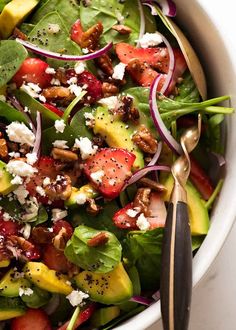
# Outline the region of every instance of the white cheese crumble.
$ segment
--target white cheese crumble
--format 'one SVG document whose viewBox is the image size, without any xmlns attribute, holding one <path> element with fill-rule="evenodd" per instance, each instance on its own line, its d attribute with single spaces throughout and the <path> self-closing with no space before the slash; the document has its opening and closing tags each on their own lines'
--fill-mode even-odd
<svg viewBox="0 0 236 330">
<path fill-rule="evenodd" d="M 96 153 L 98 149 L 98 146 L 95 145 L 93 146 L 91 141 L 86 137 L 78 139 L 75 139 L 75 142 L 74 147 L 80 149 L 81 156 L 83 160 L 87 159 L 88 158 Z"/>
<path fill-rule="evenodd" d="M 48 177 L 46 177 L 43 181 L 43 185 L 44 187 L 50 184 L 51 182 L 50 178 Z"/>
<path fill-rule="evenodd" d="M 59 120 L 56 120 L 54 126 L 56 130 L 57 133 L 63 133 L 66 126 L 66 125 L 63 119 Z"/>
<path fill-rule="evenodd" d="M 58 24 L 54 24 L 50 23 L 48 25 L 48 33 L 51 34 L 56 34 L 60 32 L 60 26 Z"/>
<path fill-rule="evenodd" d="M 30 110 L 26 105 L 24 108 L 24 112 L 26 113 L 30 113 L 31 111 Z"/>
<path fill-rule="evenodd" d="M 56 72 L 54 68 L 49 67 L 47 68 L 46 68 L 45 72 L 48 74 L 55 74 Z"/>
<path fill-rule="evenodd" d="M 18 200 L 20 203 L 21 204 L 25 204 L 26 198 L 29 194 L 29 192 L 27 191 L 23 185 L 20 185 L 17 189 L 12 192 L 16 195 L 16 196 Z"/>
<path fill-rule="evenodd" d="M 89 298 L 89 295 L 81 291 L 75 290 L 73 290 L 70 294 L 65 297 L 69 300 L 69 301 L 72 306 L 74 307 L 80 305 L 83 301 L 85 299 Z"/>
<path fill-rule="evenodd" d="M 77 82 L 77 77 L 72 77 L 68 80 L 67 81 L 67 82 L 69 85 L 74 84 L 78 83 Z"/>
<path fill-rule="evenodd" d="M 20 297 L 24 295 L 29 296 L 33 294 L 33 290 L 30 288 L 25 288 L 25 289 L 21 287 L 19 289 L 19 295 Z"/>
<path fill-rule="evenodd" d="M 27 213 L 23 215 L 22 218 L 23 221 L 29 221 L 33 219 L 38 215 L 39 205 L 37 199 L 34 197 L 30 197 L 30 199 L 26 201 L 25 202 L 24 208 L 26 212 Z"/>
<path fill-rule="evenodd" d="M 95 118 L 92 113 L 87 112 L 85 113 L 84 114 L 85 122 L 86 126 L 93 126 L 95 119 Z"/>
<path fill-rule="evenodd" d="M 125 72 L 126 64 L 125 64 L 121 62 L 114 67 L 114 71 L 112 77 L 114 79 L 118 80 L 122 80 L 124 77 Z"/>
<path fill-rule="evenodd" d="M 62 210 L 57 208 L 53 209 L 52 210 L 52 220 L 55 222 L 62 219 L 66 217 L 68 213 L 66 210 Z"/>
<path fill-rule="evenodd" d="M 103 176 L 104 178 L 105 172 L 102 170 L 101 170 L 91 173 L 91 178 L 94 182 L 99 183 L 103 182 L 102 181 Z"/>
<path fill-rule="evenodd" d="M 150 228 L 150 224 L 147 219 L 144 215 L 145 214 L 141 213 L 138 218 L 136 222 L 136 226 L 137 225 L 139 229 L 144 231 L 149 229 Z"/>
<path fill-rule="evenodd" d="M 13 151 L 7 154 L 9 155 L 9 156 L 13 158 L 19 158 L 20 157 L 20 153 L 19 152 L 15 152 Z"/>
<path fill-rule="evenodd" d="M 38 158 L 36 153 L 34 152 L 30 153 L 27 153 L 26 155 L 27 163 L 31 165 L 32 165 L 37 162 Z"/>
<path fill-rule="evenodd" d="M 52 78 L 52 81 L 51 79 L 50 84 L 56 86 L 60 86 L 61 84 L 60 80 L 55 78 Z"/>
<path fill-rule="evenodd" d="M 46 103 L 46 99 L 45 96 L 41 95 L 38 96 L 39 100 L 40 101 L 44 103 Z"/>
<path fill-rule="evenodd" d="M 132 218 L 136 217 L 136 215 L 141 211 L 134 209 L 128 209 L 126 212 L 127 215 Z"/>
<path fill-rule="evenodd" d="M 76 74 L 80 74 L 84 72 L 85 68 L 85 65 L 83 61 L 79 61 L 75 64 L 74 69 L 76 73 Z"/>
<path fill-rule="evenodd" d="M 21 123 L 14 121 L 6 127 L 6 132 L 8 136 L 10 141 L 15 142 L 22 144 L 26 144 L 30 146 L 33 146 L 35 141 L 35 136 L 33 132 L 23 123 Z"/>
<path fill-rule="evenodd" d="M 23 183 L 23 179 L 19 176 L 17 175 L 11 180 L 11 184 L 16 185 L 21 185 Z"/>
<path fill-rule="evenodd" d="M 82 88 L 79 86 L 75 84 L 71 84 L 68 88 L 70 92 L 76 96 L 79 96 L 82 92 Z"/>
<path fill-rule="evenodd" d="M 114 110 L 118 108 L 120 104 L 119 98 L 116 96 L 111 96 L 109 97 L 100 99 L 98 102 L 100 104 L 108 107 L 109 110 Z"/>
<path fill-rule="evenodd" d="M 84 54 L 88 54 L 89 52 L 88 48 L 82 48 L 82 53 Z"/>
<path fill-rule="evenodd" d="M 141 48 L 145 48 L 152 47 L 159 45 L 163 41 L 161 36 L 157 33 L 145 33 L 142 37 L 142 38 L 138 40 L 139 44 L 140 44 Z"/>
<path fill-rule="evenodd" d="M 28 164 L 21 160 L 10 160 L 7 165 L 6 167 L 8 172 L 14 176 L 29 177 L 33 176 L 37 171 L 37 169 Z"/>
<path fill-rule="evenodd" d="M 20 231 L 23 235 L 24 238 L 27 239 L 30 237 L 31 231 L 31 225 L 27 223 L 22 228 Z"/>
<path fill-rule="evenodd" d="M 65 140 L 56 140 L 52 143 L 55 148 L 64 149 L 68 149 L 69 147 L 67 145 L 67 141 Z"/>
<path fill-rule="evenodd" d="M 41 196 L 46 196 L 45 190 L 40 186 L 36 186 L 36 192 Z"/>
<path fill-rule="evenodd" d="M 81 192 L 82 193 L 79 193 L 77 194 L 75 200 L 76 198 L 76 202 L 78 205 L 82 205 L 86 203 L 87 199 L 87 198 L 86 194 Z"/>
<path fill-rule="evenodd" d="M 11 217 L 7 212 L 4 212 L 3 215 L 3 219 L 4 221 L 8 221 L 12 218 Z"/>
</svg>

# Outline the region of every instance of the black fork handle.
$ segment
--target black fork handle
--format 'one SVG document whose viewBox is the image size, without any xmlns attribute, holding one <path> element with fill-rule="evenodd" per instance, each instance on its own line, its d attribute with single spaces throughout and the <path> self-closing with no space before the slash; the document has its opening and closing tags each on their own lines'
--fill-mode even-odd
<svg viewBox="0 0 236 330">
<path fill-rule="evenodd" d="M 188 208 L 186 203 L 178 201 L 179 202 L 169 204 L 165 229 L 164 234 L 162 250 L 162 256 L 160 289 L 162 318 L 163 326 L 164 330 L 187 330 L 189 322 L 190 310 L 192 291 L 192 252 L 191 235 L 188 212 Z"/>
</svg>

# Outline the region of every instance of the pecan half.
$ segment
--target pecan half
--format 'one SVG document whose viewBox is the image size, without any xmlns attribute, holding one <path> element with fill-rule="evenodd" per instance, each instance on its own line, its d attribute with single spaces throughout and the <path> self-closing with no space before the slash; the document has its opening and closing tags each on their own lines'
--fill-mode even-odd
<svg viewBox="0 0 236 330">
<path fill-rule="evenodd" d="M 70 162 L 77 161 L 78 159 L 78 155 L 72 151 L 68 150 L 66 150 L 58 148 L 53 148 L 51 152 L 52 157 L 56 160 L 61 160 L 63 162 Z"/>
<path fill-rule="evenodd" d="M 26 34 L 25 34 L 19 29 L 15 27 L 13 32 L 13 36 L 14 38 L 18 38 L 22 40 L 25 40 L 25 42 L 28 38 Z"/>
<path fill-rule="evenodd" d="M 95 216 L 100 212 L 101 208 L 99 205 L 97 205 L 94 199 L 91 198 L 89 199 L 88 200 L 89 205 L 87 206 L 86 210 L 91 216 Z"/>
<path fill-rule="evenodd" d="M 48 100 L 46 101 L 53 101 L 51 102 L 57 101 L 61 101 L 63 105 L 64 104 L 67 104 L 71 102 L 75 97 L 75 95 L 71 93 L 69 89 L 65 87 L 61 86 L 55 86 L 46 88 L 42 91 L 42 95 Z"/>
<path fill-rule="evenodd" d="M 71 194 L 72 190 L 71 181 L 70 177 L 67 175 L 61 175 L 60 178 L 56 178 L 56 180 L 51 183 L 44 188 L 45 190 L 46 195 L 48 196 L 50 200 L 56 200 L 60 199 L 65 200 L 69 198 Z"/>
<path fill-rule="evenodd" d="M 115 25 L 111 28 L 116 31 L 122 35 L 127 35 L 131 33 L 132 32 L 131 28 L 127 27 L 129 26 L 121 25 Z"/>
<path fill-rule="evenodd" d="M 119 90 L 117 86 L 111 83 L 105 82 L 103 82 L 102 86 L 102 90 L 104 97 L 107 97 L 117 95 L 119 92 Z"/>
<path fill-rule="evenodd" d="M 149 188 L 139 188 L 135 196 L 133 203 L 134 207 L 140 210 L 140 213 L 144 213 L 145 216 L 149 216 L 148 207 L 150 203 L 150 199 L 151 189 Z"/>
<path fill-rule="evenodd" d="M 146 153 L 153 154 L 155 154 L 157 150 L 158 143 L 156 139 L 155 139 L 150 131 L 143 125 L 141 125 L 138 131 L 132 136 L 132 140 L 140 149 Z"/>
<path fill-rule="evenodd" d="M 8 156 L 8 148 L 6 140 L 3 138 L 1 138 L 0 141 L 0 158 L 4 159 L 5 158 Z"/>
<path fill-rule="evenodd" d="M 99 43 L 99 39 L 101 35 L 103 32 L 103 26 L 101 22 L 98 22 L 98 23 L 89 28 L 87 31 L 83 32 L 80 39 L 79 44 L 81 47 L 82 48 L 86 48 L 91 51 L 94 51 L 97 47 Z"/>
<path fill-rule="evenodd" d="M 138 109 L 136 109 L 133 105 L 133 98 L 127 96 L 123 96 L 121 102 L 122 100 L 121 106 L 118 108 L 117 113 L 121 115 L 121 119 L 123 122 L 127 122 L 129 120 L 137 124 L 140 116 L 139 113 Z"/>
<path fill-rule="evenodd" d="M 112 62 L 108 54 L 103 54 L 103 55 L 98 58 L 97 58 L 95 62 L 97 63 L 99 67 L 103 72 L 109 76 L 112 76 L 113 72 L 113 69 Z"/>
<path fill-rule="evenodd" d="M 104 245 L 108 242 L 109 238 L 107 234 L 108 233 L 102 232 L 100 233 L 99 233 L 87 241 L 87 245 L 90 247 L 96 247 Z"/>
<path fill-rule="evenodd" d="M 55 248 L 59 250 L 64 251 L 66 244 L 70 237 L 69 237 L 67 232 L 65 228 L 63 227 L 62 227 L 58 234 L 52 239 L 53 244 Z"/>
</svg>

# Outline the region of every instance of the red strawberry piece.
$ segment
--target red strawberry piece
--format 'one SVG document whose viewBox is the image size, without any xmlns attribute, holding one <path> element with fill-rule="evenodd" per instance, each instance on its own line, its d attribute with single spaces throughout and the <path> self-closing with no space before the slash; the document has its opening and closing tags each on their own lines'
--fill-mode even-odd
<svg viewBox="0 0 236 330">
<path fill-rule="evenodd" d="M 6 221 L 3 218 L 3 214 L 5 213 L 1 211 L 0 216 L 0 235 L 6 236 L 13 235 L 18 235 L 20 230 L 20 226 L 18 222 L 10 220 Z"/>
<path fill-rule="evenodd" d="M 48 109 L 56 114 L 61 117 L 63 116 L 64 112 L 60 109 L 49 103 L 44 103 L 43 105 Z"/>
<path fill-rule="evenodd" d="M 81 21 L 79 19 L 72 25 L 71 29 L 70 34 L 71 39 L 78 44 L 80 44 L 82 35 L 83 33 L 82 24 L 81 26 Z"/>
<path fill-rule="evenodd" d="M 134 59 L 130 60 L 126 68 L 127 71 L 135 82 L 144 87 L 150 87 L 155 78 L 159 75 L 159 73 L 151 68 L 149 64 L 141 62 L 139 59 Z M 162 81 L 159 82 L 158 90 L 160 90 L 164 82 L 164 75 Z"/>
<path fill-rule="evenodd" d="M 73 329 L 77 329 L 80 325 L 87 321 L 91 317 L 94 312 L 96 308 L 96 306 L 95 304 L 91 304 L 84 310 L 80 312 L 78 317 L 76 321 Z M 66 330 L 69 324 L 69 321 L 57 329 L 58 330 Z"/>
<path fill-rule="evenodd" d="M 117 227 L 122 229 L 137 230 L 138 228 L 136 224 L 137 218 L 137 216 L 133 217 L 131 217 L 128 215 L 129 211 L 132 211 L 134 206 L 133 207 L 133 203 L 130 203 L 115 213 L 113 217 L 113 221 L 114 223 Z"/>
<path fill-rule="evenodd" d="M 38 84 L 40 88 L 45 88 L 49 86 L 52 79 L 52 74 L 49 74 L 45 72 L 49 65 L 45 62 L 37 58 L 26 58 L 20 68 L 12 79 L 14 83 L 16 83 L 17 87 L 20 87 L 24 82 Z"/>
<path fill-rule="evenodd" d="M 118 196 L 127 178 L 131 177 L 131 169 L 133 164 L 135 160 L 135 155 L 123 149 L 104 148 L 99 150 L 96 154 L 88 159 L 84 165 L 84 169 L 85 173 L 94 186 L 98 189 L 103 196 L 107 198 L 114 198 Z"/>
<path fill-rule="evenodd" d="M 52 330 L 52 327 L 49 319 L 47 315 L 43 310 L 39 309 L 28 309 L 25 314 L 19 317 L 15 318 L 11 321 L 11 327 L 10 325 L 11 330 L 33 330 L 31 329 L 38 330 Z"/>
</svg>

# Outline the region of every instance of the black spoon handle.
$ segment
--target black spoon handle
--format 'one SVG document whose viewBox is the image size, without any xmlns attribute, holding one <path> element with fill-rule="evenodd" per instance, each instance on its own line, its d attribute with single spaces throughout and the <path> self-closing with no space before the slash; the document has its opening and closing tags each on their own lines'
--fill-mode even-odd
<svg viewBox="0 0 236 330">
<path fill-rule="evenodd" d="M 192 253 L 191 236 L 188 213 L 188 208 L 186 202 L 178 201 L 169 204 L 165 229 L 162 250 L 161 281 L 160 291 L 161 299 L 162 322 L 164 330 L 184 330 L 188 329 L 189 318 L 190 314 L 190 309 L 192 290 Z"/>
</svg>

